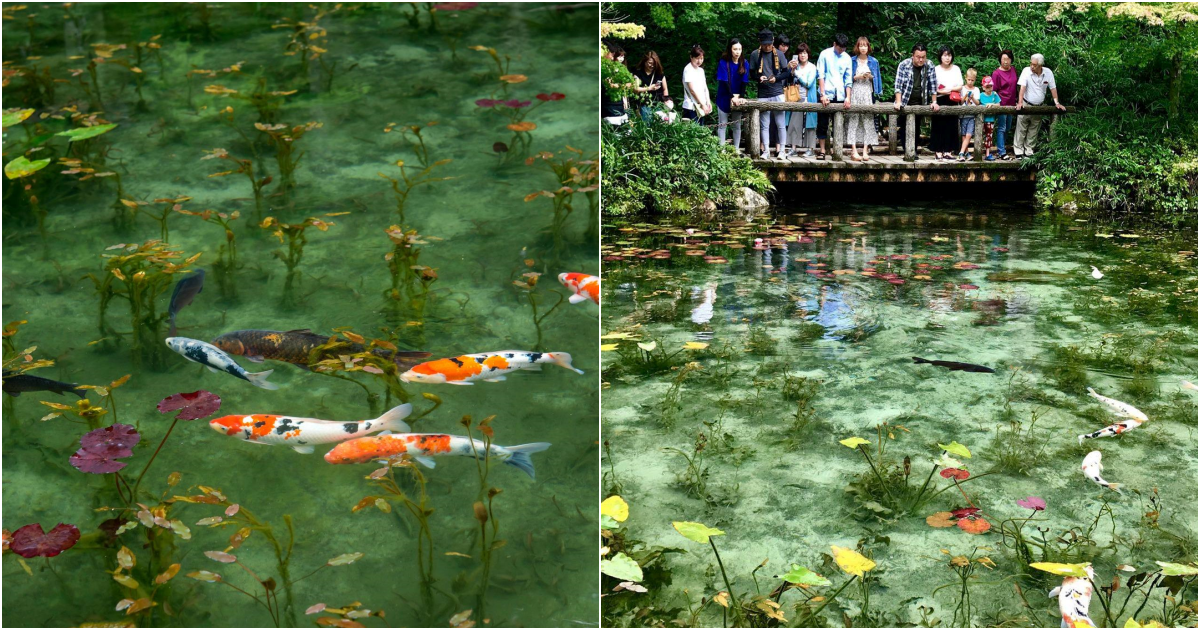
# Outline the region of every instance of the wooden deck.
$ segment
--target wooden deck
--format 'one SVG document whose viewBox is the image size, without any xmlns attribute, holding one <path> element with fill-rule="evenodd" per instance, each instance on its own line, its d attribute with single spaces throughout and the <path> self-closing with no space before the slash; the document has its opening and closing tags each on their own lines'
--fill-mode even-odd
<svg viewBox="0 0 1200 630">
<path fill-rule="evenodd" d="M 879 147 L 879 152 L 873 152 L 868 162 L 855 162 L 850 159 L 850 153 L 847 149 L 841 162 L 834 161 L 827 155 L 825 160 L 793 156 L 787 159 L 753 160 L 754 165 L 765 172 L 771 181 L 809 182 L 982 182 L 1034 181 L 1036 172 L 1032 169 L 1021 169 L 1019 160 L 1005 161 L 961 162 L 934 159 L 933 153 L 919 152 L 915 161 L 905 161 L 903 155 L 887 155 L 885 147 Z"/>
</svg>

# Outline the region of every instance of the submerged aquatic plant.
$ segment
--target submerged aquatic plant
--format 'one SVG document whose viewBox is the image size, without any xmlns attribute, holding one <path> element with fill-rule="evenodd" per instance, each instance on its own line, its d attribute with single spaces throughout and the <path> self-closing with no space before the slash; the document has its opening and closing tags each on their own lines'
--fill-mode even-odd
<svg viewBox="0 0 1200 630">
<path fill-rule="evenodd" d="M 400 169 L 400 178 L 396 179 L 380 173 L 377 175 L 391 182 L 396 202 L 396 210 L 401 228 L 408 230 L 405 211 L 408 198 L 414 189 L 422 185 L 428 186 L 436 182 L 452 179 L 451 177 L 433 177 L 432 172 L 436 168 L 452 162 L 449 158 L 433 162 L 414 174 L 410 174 L 403 160 L 399 160 L 394 164 Z"/>
<path fill-rule="evenodd" d="M 620 357 L 617 365 L 611 367 L 617 369 L 621 372 L 643 375 L 651 375 L 671 370 L 683 361 L 676 358 L 686 350 L 682 349 L 669 353 L 662 347 L 658 339 L 647 342 L 636 341 L 632 344 L 619 344 L 615 349 Z M 603 338 L 613 338 L 614 334 L 610 333 Z"/>
<path fill-rule="evenodd" d="M 437 280 L 438 276 L 435 269 L 419 264 L 420 250 L 416 245 L 424 245 L 436 237 L 420 235 L 416 229 L 404 230 L 397 223 L 388 227 L 385 232 L 393 245 L 393 250 L 385 254 L 384 258 L 388 265 L 391 278 L 391 288 L 384 292 L 397 317 L 407 317 L 408 321 L 423 322 L 432 284 Z"/>
<path fill-rule="evenodd" d="M 269 173 L 260 178 L 256 174 L 253 160 L 232 157 L 225 149 L 218 148 L 206 152 L 202 160 L 215 159 L 223 159 L 237 166 L 232 170 L 209 174 L 209 178 L 225 176 L 235 174 L 241 174 L 246 176 L 251 186 L 255 202 L 255 223 L 261 223 L 263 219 L 263 190 L 273 179 Z M 236 219 L 237 212 L 232 213 Z"/>
<path fill-rule="evenodd" d="M 258 226 L 264 229 L 271 230 L 271 234 L 287 245 L 287 251 L 275 250 L 272 255 L 285 263 L 287 270 L 282 300 L 284 307 L 291 308 L 297 306 L 300 301 L 294 293 L 294 288 L 299 275 L 298 268 L 303 256 L 304 247 L 307 243 L 306 231 L 307 227 L 315 227 L 323 233 L 336 223 L 313 217 L 309 217 L 295 224 L 284 223 L 272 217 L 267 217 Z M 329 213 L 322 216 L 329 217 L 339 216 L 349 213 Z"/>
<path fill-rule="evenodd" d="M 333 77 L 333 68 L 326 64 L 324 56 L 328 51 L 326 42 L 327 30 L 319 24 L 323 18 L 342 9 L 343 5 L 339 3 L 328 9 L 311 6 L 315 13 L 307 20 L 292 20 L 284 18 L 281 23 L 272 25 L 271 29 L 288 29 L 290 36 L 284 50 L 284 56 L 296 56 L 300 62 L 298 75 L 300 85 L 309 85 L 309 70 L 311 61 L 316 60 L 329 76 L 329 85 L 331 89 Z"/>
<path fill-rule="evenodd" d="M 946 565 L 958 576 L 958 582 L 939 586 L 931 593 L 933 595 L 945 588 L 958 587 L 958 593 L 953 614 L 952 626 L 968 628 L 972 627 L 972 617 L 974 606 L 971 602 L 971 595 L 970 586 L 975 576 L 976 569 L 981 566 L 990 569 L 996 568 L 996 564 L 987 556 L 978 556 L 981 548 L 975 547 L 969 555 L 954 555 Z M 942 549 L 943 554 L 950 555 L 948 550 Z"/>
<path fill-rule="evenodd" d="M 254 127 L 267 136 L 271 145 L 276 149 L 275 157 L 280 175 L 279 190 L 286 194 L 296 187 L 294 174 L 306 152 L 297 149 L 297 144 L 308 132 L 323 127 L 323 123 L 312 121 L 302 125 L 290 126 L 283 124 L 271 124 L 255 123 Z"/>
<path fill-rule="evenodd" d="M 542 152 L 525 160 L 526 165 L 541 164 L 553 173 L 558 187 L 554 190 L 543 190 L 531 193 L 524 198 L 527 203 L 541 197 L 551 198 L 554 213 L 548 231 L 553 240 L 554 261 L 558 259 L 565 247 L 566 235 L 566 223 L 574 209 L 572 202 L 573 195 L 580 192 L 589 194 L 589 207 L 591 203 L 591 194 L 599 189 L 599 174 L 596 160 L 583 160 L 581 150 L 569 146 L 557 154 Z"/>
<path fill-rule="evenodd" d="M 195 212 L 178 208 L 174 210 L 184 215 L 198 217 L 204 221 L 221 227 L 224 233 L 224 243 L 220 244 L 217 251 L 217 258 L 211 266 L 218 284 L 221 295 L 227 299 L 233 299 L 237 297 L 237 284 L 233 277 L 235 270 L 239 267 L 237 255 L 236 237 L 230 223 L 240 218 L 240 212 L 225 213 L 207 209 L 200 212 Z"/>
<path fill-rule="evenodd" d="M 522 274 L 523 280 L 513 280 L 512 284 L 516 287 L 518 294 L 524 296 L 530 305 L 532 321 L 536 332 L 536 341 L 533 347 L 534 351 L 544 351 L 542 322 L 553 313 L 562 305 L 566 298 L 562 293 L 551 288 L 548 292 L 555 295 L 557 299 L 553 306 L 539 315 L 539 308 L 543 295 L 543 290 L 538 288 L 538 279 L 543 274 L 536 272 L 526 272 Z M 526 266 L 530 266 L 532 259 L 526 259 Z"/>
<path fill-rule="evenodd" d="M 523 101 L 517 98 L 509 99 L 495 99 L 487 98 L 475 100 L 476 107 L 498 112 L 508 119 L 507 129 L 515 133 L 507 146 L 506 153 L 501 161 L 502 164 L 511 159 L 519 159 L 527 155 L 531 146 L 532 138 L 531 132 L 537 128 L 537 124 L 524 119 L 539 107 L 547 103 L 562 100 L 567 97 L 563 94 L 556 92 L 550 94 L 540 93 L 536 96 L 537 104 L 527 100 Z"/>
<path fill-rule="evenodd" d="M 140 244 L 120 244 L 112 246 L 106 250 L 120 249 L 121 254 L 101 254 L 106 260 L 103 275 L 89 274 L 99 296 L 99 329 L 102 337 L 119 337 L 128 336 L 131 342 L 131 354 L 135 367 L 146 363 L 155 368 L 165 366 L 166 352 L 162 325 L 169 313 L 158 311 L 158 298 L 174 284 L 174 273 L 185 270 L 200 258 L 200 252 L 178 263 L 171 261 L 182 257 L 182 251 L 171 249 L 169 245 L 155 238 Z M 106 311 L 113 297 L 122 297 L 129 305 L 131 329 L 128 333 L 119 333 L 106 322 Z"/>
<path fill-rule="evenodd" d="M 722 530 L 708 527 L 700 523 L 681 521 L 675 521 L 671 524 L 680 534 L 689 540 L 702 544 L 709 544 L 717 561 L 723 581 L 726 587 L 726 592 L 732 600 L 732 607 L 725 607 L 723 611 L 723 625 L 727 626 L 726 613 L 732 609 L 734 616 L 734 626 L 744 625 L 745 613 L 729 579 L 713 538 L 725 534 Z"/>
</svg>

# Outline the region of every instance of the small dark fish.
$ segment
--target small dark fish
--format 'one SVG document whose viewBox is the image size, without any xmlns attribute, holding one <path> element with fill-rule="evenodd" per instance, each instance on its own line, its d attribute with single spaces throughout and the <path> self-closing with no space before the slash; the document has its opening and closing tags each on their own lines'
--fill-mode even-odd
<svg viewBox="0 0 1200 630">
<path fill-rule="evenodd" d="M 185 307 L 191 304 L 196 295 L 203 291 L 205 273 L 204 269 L 199 269 L 180 280 L 175 286 L 168 309 L 170 325 L 168 337 L 173 337 L 177 334 L 175 320 L 177 313 Z"/>
<path fill-rule="evenodd" d="M 918 357 L 912 357 L 914 364 L 929 364 L 935 366 L 947 368 L 951 371 L 960 371 L 982 373 L 996 373 L 993 369 L 980 365 L 968 363 L 950 361 L 930 360 Z"/>
<path fill-rule="evenodd" d="M 323 345 L 329 340 L 328 336 L 316 334 L 307 329 L 290 331 L 242 330 L 224 334 L 213 340 L 212 344 L 229 354 L 242 356 L 254 362 L 260 362 L 266 359 L 286 362 L 307 368 L 310 354 L 313 349 Z M 431 356 L 430 352 L 412 351 L 394 351 L 376 347 L 372 352 L 378 356 L 392 359 L 401 370 L 407 370 Z M 366 350 L 362 344 L 350 343 L 340 352 L 348 355 Z"/>
<path fill-rule="evenodd" d="M 11 396 L 16 397 L 24 392 L 43 391 L 49 391 L 57 394 L 72 393 L 82 398 L 86 397 L 85 390 L 81 389 L 75 384 L 57 381 L 27 374 L 20 374 L 6 370 L 3 373 L 3 391 Z"/>
</svg>

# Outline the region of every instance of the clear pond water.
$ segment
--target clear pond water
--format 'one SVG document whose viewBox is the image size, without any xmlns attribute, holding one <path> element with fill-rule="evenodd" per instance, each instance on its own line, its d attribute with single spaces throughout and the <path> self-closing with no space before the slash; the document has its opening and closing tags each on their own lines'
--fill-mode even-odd
<svg viewBox="0 0 1200 630">
<path fill-rule="evenodd" d="M 593 204 L 579 192 L 557 240 L 551 235 L 552 201 L 527 195 L 563 185 L 547 165 L 573 156 L 585 173 L 596 148 L 596 8 L 534 4 L 429 5 L 323 5 L 320 15 L 306 4 L 52 4 L 4 5 L 5 108 L 34 108 L 31 117 L 4 130 L 5 164 L 22 155 L 55 163 L 28 177 L 4 182 L 3 321 L 23 321 L 4 357 L 34 346 L 33 357 L 55 361 L 33 375 L 100 386 L 131 374 L 114 392 L 117 422 L 134 425 L 143 436 L 121 474 L 132 483 L 172 424 L 154 406 L 168 395 L 204 389 L 222 397 L 220 415 L 262 412 L 357 422 L 398 403 L 370 373 L 350 374 L 379 398 L 373 411 L 361 386 L 278 362 L 240 363 L 251 371 L 274 368 L 275 392 L 206 369 L 169 352 L 134 359 L 129 303 L 118 294 L 101 320 L 98 290 L 88 275 L 106 278 L 106 256 L 131 253 L 113 246 L 161 239 L 208 273 L 205 288 L 178 316 L 179 335 L 204 340 L 238 329 L 311 330 L 328 335 L 339 326 L 440 357 L 507 349 L 533 349 L 538 340 L 521 274 L 542 272 L 540 316 L 556 304 L 560 271 L 598 272 Z M 363 625 L 438 626 L 470 608 L 477 626 L 595 626 L 597 579 L 594 551 L 598 396 L 595 306 L 564 304 L 542 322 L 542 349 L 571 353 L 584 377 L 556 367 L 471 386 L 405 386 L 419 411 L 430 406 L 422 392 L 444 401 L 415 430 L 461 434 L 460 417 L 491 417 L 498 445 L 550 441 L 551 449 L 533 456 L 538 479 L 494 462 L 486 486 L 499 488 L 488 529 L 498 524 L 485 612 L 478 611 L 482 572 L 479 525 L 472 506 L 482 493 L 475 461 L 443 457 L 426 476 L 434 583 L 423 590 L 418 561 L 418 527 L 402 501 L 352 512 L 364 497 L 384 494 L 366 477 L 377 465 L 331 466 L 316 455 L 248 444 L 211 431 L 206 420 L 178 423 L 143 480 L 136 503 L 169 505 L 169 516 L 190 528 L 190 540 L 157 526 L 138 526 L 114 538 L 98 529 L 108 518 L 137 519 L 119 497 L 111 474 L 84 474 L 68 463 L 88 427 L 70 415 L 39 422 L 50 410 L 38 401 L 73 404 L 76 398 L 34 391 L 5 399 L 3 426 L 3 526 L 76 524 L 83 539 L 58 557 L 25 560 L 5 551 L 3 613 L 9 625 L 60 626 L 110 622 L 165 626 L 271 626 L 271 613 L 229 585 L 265 597 L 263 587 L 243 568 L 209 559 L 204 552 L 225 550 L 238 527 L 196 525 L 225 506 L 163 501 L 213 488 L 270 527 L 286 549 L 288 515 L 295 527 L 287 597 L 274 548 L 260 529 L 230 553 L 262 580 L 275 579 L 281 625 L 342 617 L 329 611 L 305 617 L 310 605 L 342 610 L 353 602 L 387 616 L 357 618 Z M 416 299 L 391 300 L 389 227 L 400 223 L 419 250 Z M 288 246 L 253 222 L 268 216 L 292 225 L 311 217 L 333 225 L 310 226 L 291 292 L 286 294 Z M 176 210 L 233 213 L 238 262 L 230 273 L 219 274 L 225 230 Z M 217 147 L 254 165 L 257 181 L 270 174 L 259 216 L 250 180 L 229 160 L 203 158 Z M 448 178 L 415 187 L 400 217 L 390 177 L 402 181 L 400 160 L 409 178 Z M 517 135 L 503 109 L 479 106 L 479 99 L 512 100 L 535 128 Z M 58 131 L 106 122 L 117 127 L 70 149 Z M 134 587 L 112 579 L 122 545 L 135 554 Z M 296 140 L 273 143 L 268 134 L 311 122 L 321 123 Z M 296 187 L 285 193 L 278 154 L 290 147 Z M 351 553 L 363 558 L 299 579 L 336 556 Z M 155 604 L 130 616 L 116 608 L 125 599 Z M 187 578 L 197 570 L 222 574 L 228 585 Z M 398 469 L 400 488 L 417 497 L 410 473 Z M 153 579 L 178 562 L 181 572 L 161 586 Z M 161 316 L 170 298 L 170 284 L 153 302 Z M 408 125 L 419 127 L 428 155 L 422 154 Z M 111 411 L 94 422 L 105 427 L 115 420 Z M 35 219 L 44 210 L 44 239 Z M 525 165 L 539 151 L 553 155 Z"/>
<path fill-rule="evenodd" d="M 1196 393 L 1181 382 L 1196 382 L 1196 241 L 1159 234 L 1119 232 L 1077 221 L 1043 219 L 1024 207 L 972 202 L 970 211 L 938 205 L 779 208 L 761 220 L 720 224 L 620 223 L 604 230 L 604 495 L 619 494 L 630 506 L 620 534 L 638 554 L 655 547 L 674 548 L 646 570 L 648 593 L 610 593 L 605 600 L 606 620 L 616 624 L 687 622 L 719 627 L 727 610 L 709 600 L 726 586 L 710 549 L 680 536 L 672 521 L 694 521 L 725 531 L 714 539 L 734 590 L 747 603 L 756 593 L 769 597 L 793 562 L 823 574 L 834 586 L 782 594 L 780 610 L 790 624 L 1058 626 L 1057 604 L 1044 594 L 1061 579 L 1024 568 L 1010 532 L 1032 512 L 1015 502 L 1036 495 L 1048 505 L 1024 526 L 1027 538 L 1036 526 L 1073 549 L 1049 560 L 1093 563 L 1099 583 L 1111 581 L 1119 563 L 1150 572 L 1157 561 L 1196 562 Z M 832 544 L 858 550 L 874 559 L 868 615 L 855 585 L 816 616 L 805 617 L 846 578 L 830 558 Z M 909 513 L 888 502 L 887 491 L 902 497 L 948 466 L 931 464 L 953 440 L 967 447 L 973 457 L 955 456 L 971 477 L 958 488 L 938 473 L 928 483 L 942 492 Z M 1119 420 L 1085 392 L 1088 387 L 1143 410 L 1150 422 L 1121 436 L 1078 442 L 1077 437 Z M 976 505 L 992 529 L 973 536 L 950 521 L 932 528 L 928 515 Z M 960 583 L 950 563 L 955 556 L 988 558 L 993 566 L 975 564 L 970 609 L 959 608 Z M 1119 483 L 1123 494 L 1096 485 L 1081 474 L 1081 461 L 1092 450 L 1102 451 L 1105 480 Z M 974 373 L 914 364 L 912 357 L 982 364 L 995 373 Z M 862 453 L 838 442 L 858 436 L 891 490 L 881 487 Z M 1161 614 L 1166 590 L 1159 588 L 1137 619 Z M 1177 598 L 1195 600 L 1194 580 Z M 1092 601 L 1093 619 L 1103 619 L 1098 601 Z M 1174 622 L 1195 622 L 1194 609 Z M 1012 584 L 1022 586 L 1027 608 Z"/>
</svg>

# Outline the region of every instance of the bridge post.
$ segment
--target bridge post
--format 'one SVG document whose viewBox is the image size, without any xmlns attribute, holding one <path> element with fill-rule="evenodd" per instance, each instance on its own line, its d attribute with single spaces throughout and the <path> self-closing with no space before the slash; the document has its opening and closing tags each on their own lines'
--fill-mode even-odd
<svg viewBox="0 0 1200 630">
<path fill-rule="evenodd" d="M 749 146 L 750 148 L 750 159 L 758 159 L 762 152 L 760 136 L 760 110 L 756 108 L 751 110 L 750 115 Z"/>
<path fill-rule="evenodd" d="M 844 117 L 843 111 L 839 108 L 833 115 L 832 123 L 834 127 L 831 140 L 832 142 L 832 160 L 836 163 L 844 160 L 844 138 L 845 134 Z"/>
<path fill-rule="evenodd" d="M 979 113 L 974 116 L 975 132 L 973 139 L 973 161 L 983 161 L 983 137 L 984 129 L 983 114 Z"/>
<path fill-rule="evenodd" d="M 1049 128 L 1050 139 L 1051 141 L 1055 140 L 1056 136 L 1056 128 L 1059 118 L 1057 114 L 1051 116 L 1051 120 Z"/>
<path fill-rule="evenodd" d="M 904 150 L 904 161 L 911 162 L 916 162 L 917 126 L 917 118 L 915 114 L 910 113 L 906 115 L 906 134 Z"/>
<path fill-rule="evenodd" d="M 890 113 L 887 117 L 889 130 L 888 149 L 890 155 L 895 155 L 897 146 L 898 120 L 898 116 Z"/>
</svg>

